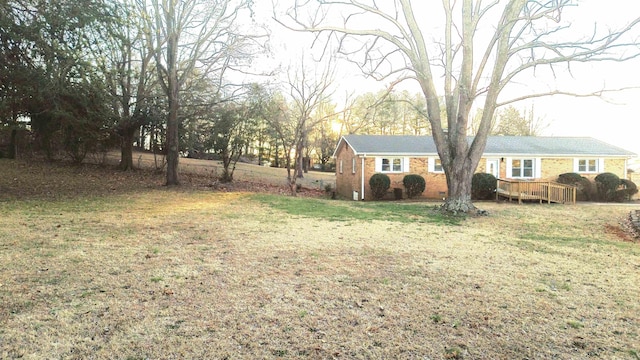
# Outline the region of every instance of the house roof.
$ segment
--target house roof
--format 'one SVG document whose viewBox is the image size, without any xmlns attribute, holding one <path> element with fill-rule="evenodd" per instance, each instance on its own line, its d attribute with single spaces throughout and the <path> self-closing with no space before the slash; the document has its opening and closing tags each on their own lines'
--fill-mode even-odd
<svg viewBox="0 0 640 360">
<path fill-rule="evenodd" d="M 548 156 L 587 156 L 610 157 L 635 157 L 637 154 L 593 138 L 587 137 L 554 137 L 520 136 L 488 136 L 484 156 L 490 155 L 509 156 L 517 155 Z M 436 147 L 432 137 L 427 136 L 365 135 L 347 135 L 342 137 L 337 148 L 338 150 L 342 142 L 347 142 L 357 155 L 393 155 L 414 156 L 437 155 Z M 474 138 L 469 137 L 469 142 Z"/>
</svg>

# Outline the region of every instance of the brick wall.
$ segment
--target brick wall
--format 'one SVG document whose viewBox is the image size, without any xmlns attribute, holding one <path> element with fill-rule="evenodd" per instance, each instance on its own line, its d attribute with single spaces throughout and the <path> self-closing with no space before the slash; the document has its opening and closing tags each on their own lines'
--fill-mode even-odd
<svg viewBox="0 0 640 360">
<path fill-rule="evenodd" d="M 574 163 L 572 158 L 541 158 L 541 176 L 540 180 L 544 180 L 553 181 L 557 180 L 558 175 L 565 173 L 573 172 Z"/>
<path fill-rule="evenodd" d="M 625 174 L 625 171 L 626 163 L 625 159 L 605 159 L 605 172 L 610 172 L 615 174 L 621 178 L 624 178 Z"/>
<path fill-rule="evenodd" d="M 420 174 L 425 178 L 426 186 L 425 192 L 422 194 L 422 198 L 441 198 L 446 195 L 447 190 L 445 174 L 441 173 L 428 173 L 428 158 L 411 158 L 409 166 L 409 172 L 405 173 L 387 173 L 391 181 L 390 192 L 394 188 L 403 188 L 402 182 L 405 175 L 410 174 Z M 358 191 L 361 197 L 361 170 L 362 158 L 358 157 L 356 162 L 357 166 L 355 175 L 351 173 L 351 158 L 354 156 L 350 148 L 344 149 L 337 153 L 336 162 L 337 165 L 336 174 L 337 193 L 343 197 L 352 198 L 353 191 Z M 369 180 L 375 173 L 375 158 L 369 157 L 364 159 L 365 163 L 364 181 L 365 185 L 365 200 L 372 200 Z M 340 160 L 343 160 L 343 173 L 339 174 L 339 166 Z"/>
<path fill-rule="evenodd" d="M 539 180 L 556 181 L 559 174 L 574 172 L 574 165 L 573 158 L 541 158 L 541 176 Z M 626 163 L 624 159 L 605 159 L 605 172 L 610 172 L 615 174 L 620 177 L 624 177 L 624 172 Z M 506 173 L 506 162 L 501 162 L 501 177 L 505 177 Z M 593 178 L 598 174 L 580 174 L 589 178 Z"/>
<path fill-rule="evenodd" d="M 355 155 L 352 149 L 344 142 L 336 155 L 336 193 L 343 197 L 351 199 L 353 196 L 353 191 L 357 191 L 360 192 L 360 180 L 361 172 L 360 165 L 361 167 L 360 159 L 356 158 L 356 164 L 355 173 L 354 175 L 352 159 L 353 159 Z"/>
</svg>

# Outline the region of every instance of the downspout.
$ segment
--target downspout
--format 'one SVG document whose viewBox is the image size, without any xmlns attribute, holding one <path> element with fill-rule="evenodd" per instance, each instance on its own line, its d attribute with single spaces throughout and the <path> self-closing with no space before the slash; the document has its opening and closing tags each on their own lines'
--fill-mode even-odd
<svg viewBox="0 0 640 360">
<path fill-rule="evenodd" d="M 365 162 L 366 154 L 364 154 L 361 161 L 361 200 L 364 200 L 365 198 L 365 192 L 364 194 L 365 188 Z"/>
</svg>

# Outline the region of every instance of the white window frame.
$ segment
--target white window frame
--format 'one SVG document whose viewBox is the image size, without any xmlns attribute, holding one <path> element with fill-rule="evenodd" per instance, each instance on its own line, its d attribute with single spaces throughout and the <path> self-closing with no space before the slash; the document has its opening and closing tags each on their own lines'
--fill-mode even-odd
<svg viewBox="0 0 640 360">
<path fill-rule="evenodd" d="M 507 173 L 506 171 L 507 178 L 522 179 L 533 179 L 541 177 L 541 158 L 536 158 L 523 157 L 519 158 L 507 158 Z M 513 165 L 513 161 L 520 161 L 522 165 L 526 161 L 531 161 L 531 176 L 524 176 L 524 166 L 520 168 L 520 172 L 519 176 L 514 176 L 513 171 L 514 170 Z"/>
<path fill-rule="evenodd" d="M 340 159 L 339 164 L 339 173 L 342 174 L 343 174 L 343 161 L 344 160 Z"/>
<path fill-rule="evenodd" d="M 603 158 L 574 158 L 574 172 L 582 174 L 595 174 L 604 172 L 604 167 L 605 163 Z M 589 170 L 589 162 L 593 161 L 595 166 L 595 170 Z M 580 170 L 580 162 L 585 162 L 585 170 Z"/>
<path fill-rule="evenodd" d="M 391 173 L 401 173 L 402 171 L 403 158 L 394 157 L 390 157 L 388 158 L 382 158 L 382 169 L 381 167 L 382 172 Z"/>
<path fill-rule="evenodd" d="M 379 173 L 405 173 L 409 172 L 409 168 L 410 158 L 406 157 L 392 156 L 385 156 L 383 157 L 376 157 L 375 162 L 375 171 Z M 395 160 L 399 160 L 400 169 L 394 169 L 393 163 L 394 164 Z M 390 166 L 388 170 L 383 169 L 383 164 L 386 159 Z"/>
<path fill-rule="evenodd" d="M 357 162 L 355 157 L 353 157 L 352 160 L 352 174 L 356 174 L 356 168 Z"/>
<path fill-rule="evenodd" d="M 429 157 L 428 160 L 428 171 L 431 173 L 438 173 L 443 174 L 444 170 L 441 163 L 441 159 L 438 157 Z"/>
</svg>

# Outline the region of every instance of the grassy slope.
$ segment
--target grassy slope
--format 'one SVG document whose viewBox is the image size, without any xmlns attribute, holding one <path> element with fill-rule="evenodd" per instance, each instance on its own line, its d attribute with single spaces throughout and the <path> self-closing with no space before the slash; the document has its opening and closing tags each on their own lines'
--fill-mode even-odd
<svg viewBox="0 0 640 360">
<path fill-rule="evenodd" d="M 612 231 L 629 207 L 561 206 L 483 204 L 493 215 L 461 221 L 433 215 L 429 204 L 359 203 L 246 194 L 164 189 L 155 178 L 132 174 L 116 182 L 106 172 L 61 168 L 41 168 L 0 161 L 0 212 L 0 358 L 225 358 L 444 358 L 489 359 L 538 358 L 578 359 L 591 357 L 637 359 L 640 345 L 640 247 L 621 241 Z M 38 190 L 47 184 L 38 181 L 40 173 L 47 173 L 59 196 L 46 191 L 10 196 L 17 180 Z M 124 180 L 134 184 L 132 192 L 116 186 Z"/>
<path fill-rule="evenodd" d="M 287 184 L 287 173 L 286 169 L 261 166 L 238 162 L 234 172 L 234 179 L 241 181 L 259 181 L 266 184 L 279 186 L 283 186 Z M 222 161 L 203 160 L 187 158 L 180 158 L 180 169 L 183 174 L 191 174 L 209 176 L 213 175 L 218 176 L 222 174 L 223 170 Z M 297 183 L 307 188 L 324 190 L 325 185 L 329 185 L 335 189 L 335 173 L 327 172 L 310 171 L 305 174 L 303 179 L 298 179 Z M 156 160 L 161 161 L 157 158 L 153 158 L 153 154 L 138 152 L 134 154 L 134 163 L 138 168 L 155 169 Z M 119 153 L 109 153 L 105 161 L 110 164 L 118 164 L 119 160 Z"/>
</svg>

